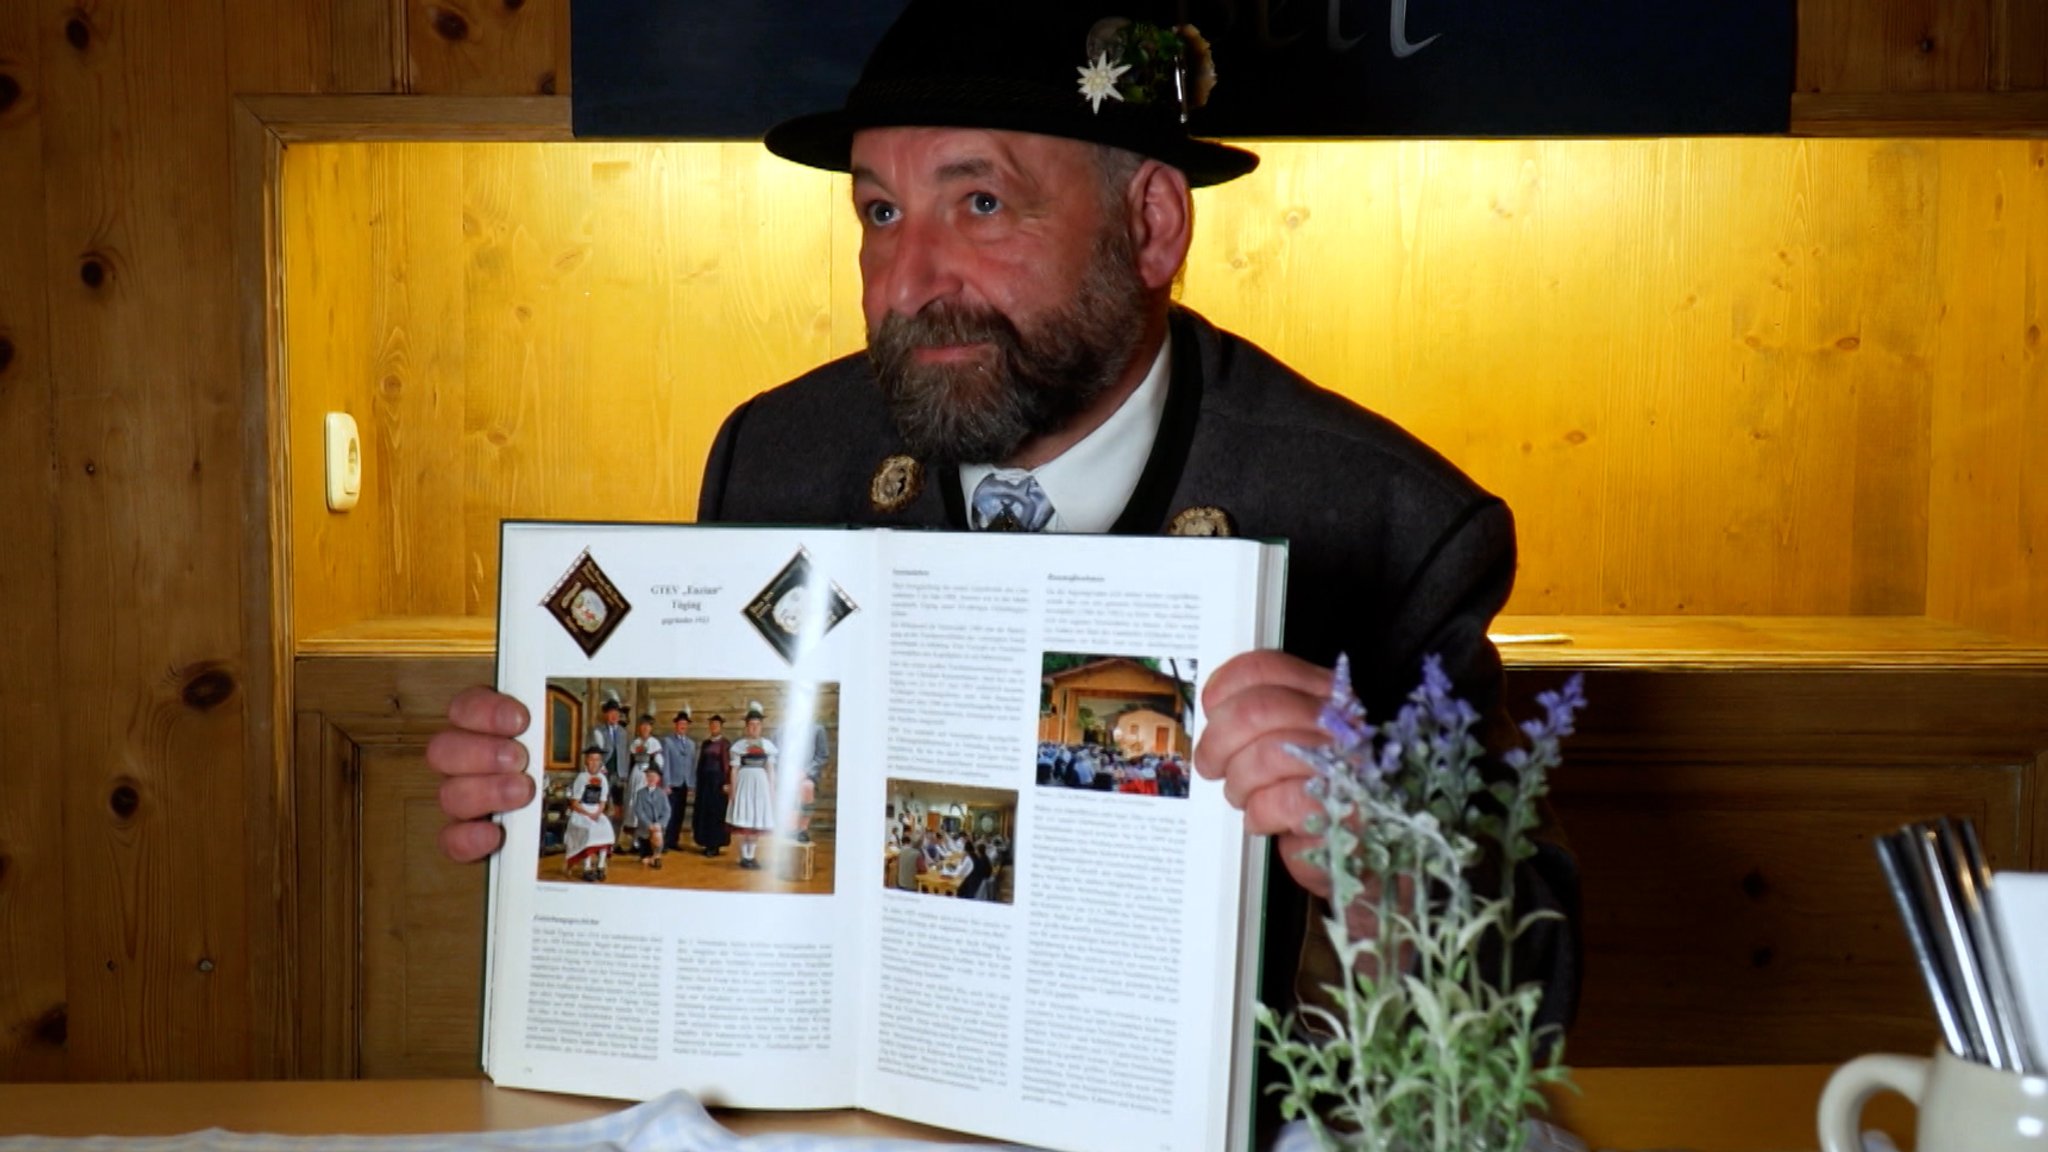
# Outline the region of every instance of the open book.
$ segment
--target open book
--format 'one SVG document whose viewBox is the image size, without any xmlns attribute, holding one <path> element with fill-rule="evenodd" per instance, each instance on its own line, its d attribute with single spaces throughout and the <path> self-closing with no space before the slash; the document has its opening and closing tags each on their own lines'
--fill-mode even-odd
<svg viewBox="0 0 2048 1152">
<path fill-rule="evenodd" d="M 492 865 L 484 1066 L 500 1085 L 643 1099 L 683 1086 L 713 1105 L 769 1109 L 862 1108 L 943 1127 L 1072 1152 L 1216 1152 L 1248 1146 L 1263 853 L 1217 786 L 1191 770 L 1203 678 L 1232 654 L 1279 644 L 1285 548 L 1242 540 L 511 522 L 503 528 L 498 678 L 534 715 L 526 743 L 544 800 L 506 817 L 507 843 Z"/>
</svg>

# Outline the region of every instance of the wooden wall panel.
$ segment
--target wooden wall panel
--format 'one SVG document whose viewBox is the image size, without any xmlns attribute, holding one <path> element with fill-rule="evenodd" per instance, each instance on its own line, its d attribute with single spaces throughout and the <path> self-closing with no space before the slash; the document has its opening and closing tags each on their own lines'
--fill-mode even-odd
<svg viewBox="0 0 2048 1152">
<path fill-rule="evenodd" d="M 1586 952 L 1584 1001 L 1566 1055 L 1574 1064 L 1834 1062 L 1865 1050 L 1921 1051 L 1936 1041 L 1936 1027 L 1869 839 L 1910 820 L 1948 814 L 1973 818 L 1994 868 L 2042 869 L 2048 756 L 2048 677 L 2039 672 L 1846 671 L 1744 672 L 1641 670 L 1587 673 L 1588 708 L 1553 781 L 1553 807 L 1582 867 Z M 1562 672 L 1513 670 L 1507 684 L 1519 715 L 1535 693 L 1558 685 Z"/>
<path fill-rule="evenodd" d="M 69 762 L 58 754 L 67 744 L 57 684 L 56 520 L 50 337 L 43 281 L 45 246 L 38 13 L 31 5 L 0 5 L 0 504 L 8 538 L 0 549 L 0 632 L 7 654 L 0 661 L 0 794 L 14 799 L 0 805 L 0 982 L 0 1079 L 63 1079 L 68 1070 L 65 968 L 65 849 L 61 811 Z"/>
<path fill-rule="evenodd" d="M 565 95 L 569 93 L 569 0 L 399 0 L 403 4 L 407 91 L 420 94 Z"/>
<path fill-rule="evenodd" d="M 2030 426 L 2019 360 L 1984 362 L 1984 350 L 2025 338 L 2002 314 L 2025 300 L 2024 265 L 1999 234 L 1969 225 L 1976 187 L 2035 170 L 2024 142 L 1676 140 L 1265 144 L 1259 173 L 1201 195 L 1185 301 L 1332 387 L 1398 419 L 1510 500 L 1522 523 L 1523 563 L 1513 613 L 1919 615 L 1932 585 L 1971 586 L 1980 555 L 1995 556 L 1995 583 L 2026 578 L 2015 553 L 1982 553 L 1955 536 L 1973 501 L 1936 498 L 1933 459 L 1970 460 L 1982 486 L 2038 491 L 2017 454 L 1981 457 L 1934 416 L 1936 396 L 1977 388 L 1988 435 Z M 376 615 L 490 614 L 499 517 L 510 515 L 675 519 L 691 515 L 698 469 L 718 420 L 739 398 L 861 344 L 855 229 L 841 179 L 790 167 L 749 145 L 423 146 L 406 162 L 338 159 L 356 146 L 297 147 L 286 157 L 293 270 L 286 339 L 293 358 L 294 442 L 312 435 L 318 403 L 372 411 L 388 373 L 358 364 L 337 378 L 318 361 L 388 354 L 458 315 L 465 335 L 440 375 L 461 393 L 460 457 L 410 414 L 405 434 L 374 443 L 373 486 L 394 466 L 412 476 L 414 510 L 366 506 L 341 518 L 320 513 L 303 465 L 293 500 L 316 514 L 296 525 L 301 634 Z M 458 212 L 465 237 L 459 260 L 392 273 L 388 258 L 429 242 L 394 230 L 438 229 L 440 251 Z M 1967 612 L 1949 594 L 1939 613 L 2040 637 L 2040 608 Z M 2048 209 L 2040 182 L 2009 189 L 2007 214 Z M 378 312 L 369 332 L 345 333 L 368 303 Z M 459 549 L 459 595 L 450 588 L 445 550 Z M 461 485 L 459 517 L 433 492 Z"/>
<path fill-rule="evenodd" d="M 437 836 L 447 821 L 438 808 L 438 778 L 425 763 L 423 742 L 415 739 L 398 744 L 360 748 L 355 772 L 361 788 L 363 1028 L 359 1075 L 368 1078 L 473 1077 L 481 1074 L 480 1043 L 484 979 L 488 868 L 455 864 L 441 855 Z"/>
<path fill-rule="evenodd" d="M 1931 254 L 1933 155 L 1905 146 L 1796 141 L 1675 140 L 1317 145 L 1261 143 L 1261 170 L 1198 198 L 1199 226 L 1184 296 L 1216 321 L 1252 337 L 1313 378 L 1399 420 L 1510 500 L 1522 529 L 1523 569 L 1510 611 L 1538 613 L 1917 613 L 1924 556 L 1924 328 L 1940 305 L 1923 287 Z"/>
<path fill-rule="evenodd" d="M 1993 59 L 2004 31 L 1994 22 L 1999 0 L 1800 0 L 1797 6 L 1799 28 L 1795 86 L 1799 92 L 1862 92 L 1985 91 L 1993 87 Z"/>
<path fill-rule="evenodd" d="M 1929 611 L 1967 624 L 2048 640 L 2048 456 L 2042 449 L 2042 429 L 2048 429 L 2048 349 L 2044 349 L 2048 258 L 2048 143 L 2029 141 L 1999 148 L 1992 164 L 1957 166 L 1942 195 L 1938 291 L 1951 307 L 1938 326 L 1941 370 L 1933 397 Z M 1941 146 L 1944 155 L 1968 147 L 1950 142 Z"/>
<path fill-rule="evenodd" d="M 745 396 L 862 342 L 856 306 L 850 337 L 833 310 L 834 280 L 823 273 L 835 215 L 845 212 L 844 180 L 794 168 L 751 145 L 403 146 L 297 146 L 286 154 L 287 351 L 290 361 L 297 631 L 310 635 L 365 616 L 490 614 L 494 610 L 498 521 L 507 515 L 672 520 L 693 517 L 702 462 L 723 416 Z M 318 486 L 319 420 L 324 410 L 350 410 L 363 426 L 368 453 L 365 501 L 349 514 L 327 514 Z"/>
<path fill-rule="evenodd" d="M 229 91 L 239 94 L 272 93 L 386 93 L 399 91 L 401 63 L 398 0 L 224 0 Z"/>
<path fill-rule="evenodd" d="M 1865 1051 L 1918 1051 L 1936 1036 L 1919 976 L 1869 839 L 1921 814 L 1970 816 L 2000 860 L 2015 860 L 2023 773 L 2015 766 L 1904 767 L 1742 763 L 1577 764 L 1562 772 L 1555 802 L 1583 868 L 1587 959 L 1583 1008 L 1567 1049 L 1574 1064 L 1833 1063 Z"/>
<path fill-rule="evenodd" d="M 249 894 L 272 887 L 272 863 L 246 839 L 245 812 L 270 800 L 249 790 L 244 758 L 242 417 L 229 217 L 229 131 L 221 9 L 156 0 L 85 7 L 49 0 L 40 4 L 49 350 L 58 470 L 55 572 L 62 636 L 57 671 L 61 757 L 69 1075 L 74 1078 L 237 1077 L 265 1072 L 273 1029 L 250 1006 L 269 1002 L 275 943 L 249 915 Z"/>
<path fill-rule="evenodd" d="M 452 863 L 439 853 L 435 779 L 423 762 L 425 742 L 442 727 L 448 700 L 461 688 L 491 679 L 489 657 L 449 659 L 301 660 L 295 667 L 297 745 L 292 773 L 300 813 L 295 858 L 298 917 L 294 935 L 300 978 L 296 1058 L 302 1075 L 397 1077 L 475 1075 L 479 1048 L 487 868 Z"/>
<path fill-rule="evenodd" d="M 1999 90 L 2040 90 L 2048 87 L 2048 7 L 2035 0 L 1993 0 L 1993 86 Z"/>
<path fill-rule="evenodd" d="M 283 341 L 283 364 L 294 416 L 288 423 L 295 629 L 300 633 L 322 630 L 337 619 L 385 615 L 400 585 L 386 578 L 391 519 L 380 457 L 364 454 L 363 501 L 347 516 L 329 516 L 325 510 L 323 416 L 340 411 L 355 418 L 366 445 L 375 428 L 370 412 L 375 354 L 387 342 L 369 320 L 378 303 L 367 237 L 371 218 L 370 146 L 338 144 L 315 149 L 295 147 L 286 151 L 279 214 L 289 338 Z"/>
<path fill-rule="evenodd" d="M 338 613 L 460 614 L 463 562 L 454 548 L 434 546 L 435 533 L 451 534 L 460 512 L 460 488 L 450 482 L 445 457 L 460 441 L 463 392 L 463 280 L 454 275 L 420 275 L 417 269 L 460 266 L 465 223 L 459 207 L 459 167 L 421 146 L 337 146 L 294 151 L 282 211 L 288 300 L 316 293 L 323 303 L 304 340 L 287 340 L 288 373 L 304 417 L 289 422 L 293 464 L 301 481 L 294 488 L 293 521 L 304 555 L 325 561 L 298 581 L 301 628 L 320 629 Z M 363 501 L 348 515 L 330 515 L 325 508 L 323 415 L 329 411 L 349 413 L 357 422 L 364 449 Z M 333 206 L 331 217 L 310 210 L 322 198 Z M 438 526 L 425 534 L 407 530 L 424 524 Z M 320 599 L 307 598 L 307 589 L 325 590 Z"/>
</svg>

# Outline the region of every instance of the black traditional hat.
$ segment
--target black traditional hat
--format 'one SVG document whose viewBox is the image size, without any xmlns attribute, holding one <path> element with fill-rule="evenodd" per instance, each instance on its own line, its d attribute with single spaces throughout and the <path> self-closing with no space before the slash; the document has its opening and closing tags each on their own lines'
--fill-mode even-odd
<svg viewBox="0 0 2048 1152">
<path fill-rule="evenodd" d="M 1179 168 L 1194 186 L 1218 184 L 1249 172 L 1259 163 L 1255 153 L 1189 136 L 1187 119 L 1204 101 L 1215 77 L 1207 45 L 1192 27 L 1173 24 L 1173 5 L 1149 0 L 1031 0 L 913 0 L 872 52 L 843 109 L 788 119 L 767 132 L 765 145 L 778 156 L 813 167 L 847 172 L 853 133 L 864 128 L 918 126 L 998 129 L 1064 137 L 1128 149 Z"/>
</svg>

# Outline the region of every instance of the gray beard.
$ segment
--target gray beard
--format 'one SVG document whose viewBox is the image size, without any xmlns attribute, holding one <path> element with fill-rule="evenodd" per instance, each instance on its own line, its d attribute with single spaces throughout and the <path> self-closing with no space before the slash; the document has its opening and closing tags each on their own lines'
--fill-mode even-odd
<svg viewBox="0 0 2048 1152">
<path fill-rule="evenodd" d="M 1000 463 L 1013 457 L 1030 440 L 1060 431 L 1115 385 L 1142 339 L 1146 299 L 1127 234 L 1116 227 L 1099 240 L 1074 298 L 1027 332 L 998 312 L 935 303 L 911 318 L 890 313 L 869 336 L 869 358 L 898 431 L 912 455 L 937 463 Z M 913 356 L 918 348 L 987 342 L 995 350 L 992 359 L 968 363 L 918 364 Z"/>
</svg>

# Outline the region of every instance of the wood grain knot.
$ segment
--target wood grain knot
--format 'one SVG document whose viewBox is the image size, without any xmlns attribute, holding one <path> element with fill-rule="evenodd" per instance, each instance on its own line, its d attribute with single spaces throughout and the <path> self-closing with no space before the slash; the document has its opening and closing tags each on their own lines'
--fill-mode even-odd
<svg viewBox="0 0 2048 1152">
<path fill-rule="evenodd" d="M 231 672 L 218 665 L 201 665 L 187 678 L 181 690 L 181 697 L 186 706 L 200 712 L 208 712 L 228 701 L 236 691 L 237 683 Z"/>
<path fill-rule="evenodd" d="M 1754 950 L 1751 957 L 1752 966 L 1758 968 L 1768 967 L 1774 960 L 1774 950 L 1767 946 Z"/>
<path fill-rule="evenodd" d="M 96 290 L 102 287 L 107 278 L 108 272 L 107 265 L 103 258 L 89 254 L 80 265 L 80 279 L 88 288 Z"/>
<path fill-rule="evenodd" d="M 117 818 L 125 821 L 131 819 L 140 806 L 140 792 L 132 782 L 122 781 L 113 788 L 109 796 L 109 808 Z"/>
<path fill-rule="evenodd" d="M 15 353 L 15 348 L 10 339 L 0 335 L 0 374 L 4 374 L 12 364 Z"/>
<path fill-rule="evenodd" d="M 3 854 L 0 854 L 0 888 L 4 888 L 6 879 L 11 865 L 11 858 Z"/>
<path fill-rule="evenodd" d="M 503 4 L 506 10 L 516 12 L 524 7 L 525 0 L 503 0 Z"/>
<path fill-rule="evenodd" d="M 552 96 L 556 94 L 557 88 L 557 79 L 554 71 L 550 70 L 541 74 L 538 84 L 538 92 L 543 95 Z"/>
<path fill-rule="evenodd" d="M 1845 336 L 1837 341 L 1835 346 L 1841 351 L 1857 351 L 1860 347 L 1860 338 L 1853 336 Z"/>
<path fill-rule="evenodd" d="M 429 8 L 429 17 L 435 33 L 448 41 L 457 42 L 467 39 L 469 31 L 469 23 L 465 17 L 458 12 L 440 7 Z"/>
<path fill-rule="evenodd" d="M 1760 871 L 1754 869 L 1742 878 L 1739 885 L 1744 894 L 1753 900 L 1761 900 L 1769 892 L 1770 884 Z"/>
<path fill-rule="evenodd" d="M 68 1013 L 66 1005 L 58 1004 L 45 1011 L 30 1026 L 29 1031 L 35 1042 L 60 1049 L 66 1045 L 68 1037 Z"/>
<path fill-rule="evenodd" d="M 22 89 L 18 80 L 10 74 L 0 72 L 0 113 L 4 113 L 18 101 L 22 93 Z"/>
<path fill-rule="evenodd" d="M 64 32 L 67 42 L 75 49 L 82 52 L 90 47 L 92 36 L 92 27 L 82 12 L 74 15 L 65 23 Z"/>
</svg>

